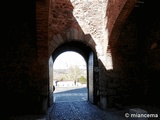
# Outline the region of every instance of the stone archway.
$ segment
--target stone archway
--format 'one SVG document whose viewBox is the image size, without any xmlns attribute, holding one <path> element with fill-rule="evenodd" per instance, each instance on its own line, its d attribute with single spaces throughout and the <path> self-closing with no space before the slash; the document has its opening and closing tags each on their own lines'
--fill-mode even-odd
<svg viewBox="0 0 160 120">
<path fill-rule="evenodd" d="M 69 0 L 69 1 L 60 0 L 48 1 L 47 2 L 41 1 L 37 1 L 36 5 L 37 7 L 36 11 L 37 17 L 37 49 L 38 59 L 42 65 L 46 65 L 49 58 L 49 69 L 51 65 L 52 67 L 53 61 L 52 52 L 57 50 L 61 48 L 61 46 L 72 41 L 79 42 L 83 42 L 86 46 L 90 46 L 93 50 L 93 54 L 94 52 L 98 58 L 104 69 L 98 69 L 100 74 L 101 78 L 96 78 L 102 83 L 98 83 L 101 89 L 100 92 L 104 96 L 109 93 L 106 89 L 107 88 L 106 83 L 107 83 L 106 74 L 107 74 L 105 70 L 113 70 L 113 60 L 115 44 L 119 36 L 121 29 L 123 26 L 127 17 L 130 13 L 136 4 L 137 0 L 129 1 L 130 0 L 116 1 L 109 0 L 107 1 L 85 1 L 87 2 L 82 1 L 76 2 L 78 1 L 73 1 Z M 101 96 L 101 101 L 102 106 L 106 106 L 107 101 L 105 97 L 104 101 Z M 53 91 L 51 85 L 49 82 L 49 91 Z M 88 8 L 88 2 L 91 5 Z M 43 54 L 40 53 L 45 53 L 45 58 Z M 95 17 L 97 19 L 91 19 Z M 86 52 L 82 52 L 83 55 Z M 48 76 L 46 75 L 47 80 Z M 81 50 L 84 51 L 86 50 Z"/>
<path fill-rule="evenodd" d="M 82 55 L 86 62 L 87 68 L 87 80 L 88 96 L 88 101 L 92 103 L 92 104 L 96 104 L 97 102 L 97 94 L 96 96 L 97 87 L 95 87 L 96 82 L 95 77 L 96 73 L 94 72 L 94 68 L 96 64 L 96 55 L 92 49 L 88 46 L 82 42 L 74 41 L 69 41 L 71 42 L 67 42 L 59 46 L 52 54 L 52 55 L 49 60 L 49 91 L 50 95 L 49 96 L 49 101 L 50 107 L 53 103 L 53 85 L 52 87 L 53 83 L 53 64 L 58 55 L 59 55 L 63 52 L 69 51 L 73 51 L 79 53 L 81 55 Z"/>
</svg>

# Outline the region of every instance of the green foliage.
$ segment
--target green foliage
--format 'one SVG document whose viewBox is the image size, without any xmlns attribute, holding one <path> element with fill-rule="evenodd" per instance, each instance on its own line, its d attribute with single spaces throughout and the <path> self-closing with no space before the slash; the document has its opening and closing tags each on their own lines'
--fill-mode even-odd
<svg viewBox="0 0 160 120">
<path fill-rule="evenodd" d="M 78 79 L 78 83 L 79 82 L 83 84 L 86 84 L 87 82 L 85 77 L 83 76 L 82 76 Z"/>
</svg>

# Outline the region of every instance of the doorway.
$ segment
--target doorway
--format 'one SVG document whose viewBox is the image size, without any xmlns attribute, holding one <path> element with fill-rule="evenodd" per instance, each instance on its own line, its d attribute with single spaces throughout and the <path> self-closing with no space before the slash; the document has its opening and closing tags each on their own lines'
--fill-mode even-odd
<svg viewBox="0 0 160 120">
<path fill-rule="evenodd" d="M 53 73 L 54 73 L 53 67 L 55 64 L 56 59 L 62 54 L 68 52 L 74 52 L 82 56 L 82 57 L 85 61 L 86 65 L 86 82 L 87 98 L 83 100 L 86 100 L 92 103 L 93 104 L 97 104 L 98 102 L 96 98 L 98 97 L 97 93 L 97 89 L 98 81 L 94 79 L 96 79 L 98 77 L 95 71 L 94 72 L 94 67 L 98 66 L 97 65 L 97 57 L 95 55 L 94 51 L 90 47 L 85 44 L 81 42 L 75 41 L 69 41 L 71 42 L 67 42 L 61 45 L 56 49 L 54 51 L 50 57 L 49 60 L 49 98 L 48 100 L 49 106 L 53 106 L 52 105 L 54 102 L 55 98 L 53 93 L 56 92 L 54 89 L 53 85 L 55 84 L 55 85 L 57 84 L 53 82 L 56 82 L 55 78 Z M 72 58 L 73 56 L 71 55 L 69 56 L 65 57 L 67 58 Z M 58 81 L 60 83 L 56 85 L 58 85 L 62 84 L 62 83 Z M 67 59 L 62 58 L 65 60 Z M 73 63 L 75 63 L 74 61 Z M 62 78 L 61 80 L 63 80 Z"/>
<path fill-rule="evenodd" d="M 83 101 L 87 101 L 88 99 L 87 76 L 87 65 L 85 60 L 83 57 L 83 56 L 76 52 L 72 51 L 68 51 L 61 53 L 55 60 L 53 64 L 53 86 L 55 87 L 55 91 L 52 93 L 54 94 L 53 101 L 56 102 L 64 102 Z"/>
</svg>

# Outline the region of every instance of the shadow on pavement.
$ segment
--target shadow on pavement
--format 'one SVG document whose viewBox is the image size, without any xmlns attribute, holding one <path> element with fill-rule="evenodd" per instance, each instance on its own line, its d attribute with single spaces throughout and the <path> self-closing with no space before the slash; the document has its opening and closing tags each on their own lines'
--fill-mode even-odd
<svg viewBox="0 0 160 120">
<path fill-rule="evenodd" d="M 54 94 L 54 102 L 67 102 L 82 101 L 87 101 L 88 99 L 88 91 L 86 87 L 80 87 L 82 88 L 78 87 L 56 87 L 56 88 L 53 94 Z"/>
</svg>

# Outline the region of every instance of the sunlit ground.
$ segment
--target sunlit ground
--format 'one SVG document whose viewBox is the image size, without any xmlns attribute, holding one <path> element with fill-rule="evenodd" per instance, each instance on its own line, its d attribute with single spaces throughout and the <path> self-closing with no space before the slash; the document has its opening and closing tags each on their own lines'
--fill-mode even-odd
<svg viewBox="0 0 160 120">
<path fill-rule="evenodd" d="M 88 98 L 87 87 L 80 86 L 70 87 L 60 87 L 56 86 L 55 89 L 54 94 L 53 92 L 54 96 L 54 102 L 66 102 L 81 101 L 87 101 Z"/>
</svg>

